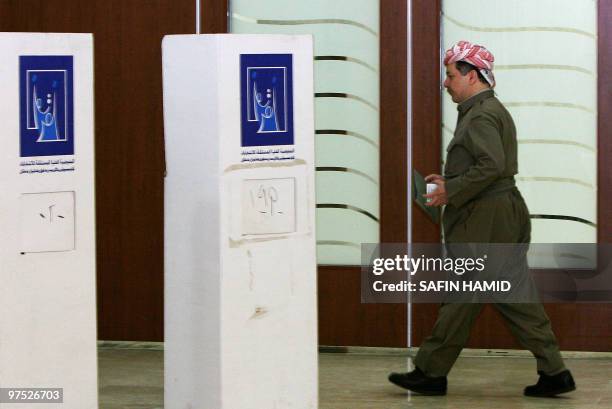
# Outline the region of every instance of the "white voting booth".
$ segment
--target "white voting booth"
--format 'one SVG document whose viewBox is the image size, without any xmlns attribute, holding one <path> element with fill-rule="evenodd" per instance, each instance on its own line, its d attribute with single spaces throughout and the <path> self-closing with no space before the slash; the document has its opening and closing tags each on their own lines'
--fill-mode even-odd
<svg viewBox="0 0 612 409">
<path fill-rule="evenodd" d="M 224 409 L 317 408 L 317 339 L 314 168 L 313 73 L 313 44 L 310 36 L 230 35 L 181 35 L 165 37 L 163 43 L 163 73 L 164 111 L 167 175 L 165 181 L 165 408 Z"/>
<path fill-rule="evenodd" d="M 93 80 L 93 40 L 91 34 L 36 34 L 0 33 L 0 123 L 2 127 L 0 157 L 0 308 L 0 388 L 40 388 L 42 392 L 15 403 L 19 396 L 0 391 L 0 408 L 36 408 L 35 402 L 57 402 L 41 405 L 49 408 L 82 409 L 97 408 L 95 253 Z M 57 401 L 55 392 L 45 392 L 50 388 L 63 388 L 63 404 Z"/>
</svg>

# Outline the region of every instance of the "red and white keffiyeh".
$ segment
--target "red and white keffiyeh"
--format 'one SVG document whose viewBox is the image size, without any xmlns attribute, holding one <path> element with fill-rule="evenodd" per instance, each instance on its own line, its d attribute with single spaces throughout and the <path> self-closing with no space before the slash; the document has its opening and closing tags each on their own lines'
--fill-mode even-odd
<svg viewBox="0 0 612 409">
<path fill-rule="evenodd" d="M 495 79 L 492 71 L 493 69 L 494 55 L 483 46 L 471 43 L 467 41 L 460 41 L 445 52 L 444 65 L 452 64 L 459 61 L 463 61 L 476 67 L 483 76 L 493 88 L 495 85 Z"/>
</svg>

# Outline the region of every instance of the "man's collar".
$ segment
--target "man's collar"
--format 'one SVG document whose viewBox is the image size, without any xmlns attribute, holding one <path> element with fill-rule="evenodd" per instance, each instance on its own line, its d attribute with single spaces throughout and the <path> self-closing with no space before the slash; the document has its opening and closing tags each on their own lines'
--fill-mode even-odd
<svg viewBox="0 0 612 409">
<path fill-rule="evenodd" d="M 466 100 L 458 104 L 457 108 L 459 112 L 464 113 L 472 107 L 476 103 L 483 100 L 494 96 L 494 92 L 492 88 L 487 88 L 472 96 Z"/>
</svg>

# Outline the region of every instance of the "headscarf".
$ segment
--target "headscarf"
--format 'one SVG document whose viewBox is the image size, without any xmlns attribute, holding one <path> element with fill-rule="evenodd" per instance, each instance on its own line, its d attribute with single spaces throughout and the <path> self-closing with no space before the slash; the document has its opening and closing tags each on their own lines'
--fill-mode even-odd
<svg viewBox="0 0 612 409">
<path fill-rule="evenodd" d="M 495 87 L 495 80 L 493 72 L 494 55 L 483 46 L 471 43 L 467 41 L 460 41 L 445 52 L 444 65 L 452 64 L 456 62 L 463 61 L 472 65 L 477 68 L 482 75 L 490 85 L 491 87 Z"/>
</svg>

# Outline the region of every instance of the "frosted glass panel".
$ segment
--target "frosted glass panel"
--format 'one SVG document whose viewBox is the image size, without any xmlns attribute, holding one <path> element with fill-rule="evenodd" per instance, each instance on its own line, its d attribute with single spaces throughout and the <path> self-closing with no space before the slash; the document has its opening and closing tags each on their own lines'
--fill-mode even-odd
<svg viewBox="0 0 612 409">
<path fill-rule="evenodd" d="M 551 243 L 585 243 L 596 242 L 597 202 L 597 24 L 597 2 L 592 0 L 531 0 L 527 8 L 525 0 L 472 0 L 467 8 L 464 0 L 444 0 L 442 21 L 443 45 L 445 50 L 460 39 L 484 45 L 492 51 L 495 57 L 496 94 L 512 114 L 516 124 L 519 146 L 519 172 L 517 182 L 531 212 L 533 225 L 532 242 Z M 457 117 L 456 106 L 445 91 L 443 98 L 443 138 L 445 147 L 452 137 Z"/>
<path fill-rule="evenodd" d="M 379 40 L 379 0 L 313 0 L 309 1 L 289 0 L 231 0 L 230 5 L 230 31 L 236 33 L 313 34 L 315 45 L 315 134 L 317 175 L 316 181 L 317 205 L 317 240 L 319 264 L 359 265 L 361 261 L 360 246 L 362 242 L 379 243 Z"/>
</svg>

